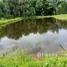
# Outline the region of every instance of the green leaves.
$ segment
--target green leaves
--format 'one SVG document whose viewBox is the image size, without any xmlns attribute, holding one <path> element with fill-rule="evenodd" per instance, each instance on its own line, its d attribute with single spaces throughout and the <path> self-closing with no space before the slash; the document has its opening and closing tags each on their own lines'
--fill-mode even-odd
<svg viewBox="0 0 67 67">
<path fill-rule="evenodd" d="M 56 13 L 61 14 L 66 14 L 67 12 L 67 2 L 62 2 L 58 7 L 58 12 Z"/>
<path fill-rule="evenodd" d="M 38 16 L 39 14 L 39 16 L 44 15 L 52 15 L 54 10 L 49 9 L 50 7 L 53 8 L 51 4 L 50 6 L 50 2 L 46 0 L 2 0 L 4 1 L 0 2 L 0 17 L 7 18 L 21 17 L 24 16 L 36 16 L 34 15 Z"/>
</svg>

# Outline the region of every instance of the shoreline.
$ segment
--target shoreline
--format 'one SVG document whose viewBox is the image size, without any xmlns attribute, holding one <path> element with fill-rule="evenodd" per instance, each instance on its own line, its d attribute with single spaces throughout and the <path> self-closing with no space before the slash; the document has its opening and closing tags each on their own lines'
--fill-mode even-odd
<svg viewBox="0 0 67 67">
<path fill-rule="evenodd" d="M 6 26 L 7 25 L 13 23 L 19 22 L 25 20 L 30 20 L 39 19 L 52 18 L 63 21 L 67 21 L 67 14 L 60 14 L 62 15 L 57 15 L 45 16 L 37 16 L 25 17 L 19 17 L 11 19 L 1 19 L 0 22 L 0 27 Z"/>
</svg>

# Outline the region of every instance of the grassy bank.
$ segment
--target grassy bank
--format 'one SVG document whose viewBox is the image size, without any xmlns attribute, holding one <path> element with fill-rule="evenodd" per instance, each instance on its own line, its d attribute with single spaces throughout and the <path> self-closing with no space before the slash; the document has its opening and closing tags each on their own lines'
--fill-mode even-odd
<svg viewBox="0 0 67 67">
<path fill-rule="evenodd" d="M 13 55 L 12 58 L 6 57 L 1 57 L 0 60 L 0 67 L 67 67 L 67 57 L 58 57 L 60 56 L 54 57 L 46 57 L 41 60 L 35 60 L 31 58 L 28 56 L 14 56 L 14 57 L 13 59 Z"/>
<path fill-rule="evenodd" d="M 63 14 L 61 15 L 54 15 L 53 17 L 56 19 L 64 21 L 67 21 L 67 14 Z"/>
<path fill-rule="evenodd" d="M 4 19 L 0 20 L 0 27 L 5 26 L 12 23 L 18 22 L 22 20 L 22 18 L 15 18 L 13 19 Z"/>
<path fill-rule="evenodd" d="M 36 19 L 40 19 L 47 18 L 54 18 L 60 20 L 67 21 L 67 14 L 60 14 L 62 15 L 58 15 L 46 16 L 36 16 Z"/>
<path fill-rule="evenodd" d="M 67 21 L 67 14 L 63 14 L 65 15 L 58 15 L 46 16 L 40 16 L 28 17 L 21 17 L 10 19 L 1 19 L 0 22 L 0 27 L 3 26 L 13 23 L 18 22 L 22 20 L 33 19 L 38 19 L 51 18 L 55 18 L 55 19 Z"/>
</svg>

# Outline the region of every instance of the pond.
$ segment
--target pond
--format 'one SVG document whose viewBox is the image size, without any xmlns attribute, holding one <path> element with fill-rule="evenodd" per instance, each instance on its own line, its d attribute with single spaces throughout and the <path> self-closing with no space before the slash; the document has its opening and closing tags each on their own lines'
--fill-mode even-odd
<svg viewBox="0 0 67 67">
<path fill-rule="evenodd" d="M 44 52 L 53 53 L 57 53 L 63 51 L 64 48 L 66 51 L 67 47 L 67 23 L 66 21 L 62 21 L 51 18 L 46 19 L 48 18 L 45 19 L 31 20 L 25 20 L 18 22 L 8 25 L 5 25 L 7 26 L 1 28 L 0 31 L 0 55 L 10 50 L 16 51 L 14 50 L 18 48 L 19 48 L 23 51 L 25 50 L 29 50 L 31 54 L 32 53 L 36 53 L 41 52 L 46 53 Z"/>
</svg>

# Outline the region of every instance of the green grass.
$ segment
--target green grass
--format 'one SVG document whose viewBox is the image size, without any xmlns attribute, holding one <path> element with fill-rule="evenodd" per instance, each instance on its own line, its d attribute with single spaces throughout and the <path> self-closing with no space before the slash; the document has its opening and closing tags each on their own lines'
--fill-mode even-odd
<svg viewBox="0 0 67 67">
<path fill-rule="evenodd" d="M 37 58 L 38 57 L 33 58 L 34 55 L 30 55 L 28 51 L 23 52 L 19 49 L 18 48 L 17 53 L 13 53 L 15 52 L 10 51 L 3 55 L 3 57 L 0 57 L 0 67 L 67 67 L 67 57 L 61 55 L 59 56 L 54 56 L 52 57 L 48 56 L 48 54 L 46 54 L 46 56 L 41 59 Z M 40 58 L 41 58 L 41 57 L 40 56 Z"/>
<path fill-rule="evenodd" d="M 54 15 L 53 17 L 59 20 L 66 21 L 67 21 L 67 14 L 62 14 L 60 15 Z"/>
<path fill-rule="evenodd" d="M 2 20 L 4 19 L 0 20 L 0 27 L 5 26 L 12 23 L 18 22 L 22 20 L 22 18 L 16 18 L 12 19 L 8 19 Z"/>
<path fill-rule="evenodd" d="M 45 57 L 41 60 L 35 60 L 30 57 L 32 56 L 23 55 L 19 55 L 17 56 L 11 56 L 11 58 L 7 57 L 9 56 L 1 57 L 0 58 L 0 67 L 67 67 L 67 57 L 58 57 L 60 56 L 52 57 Z"/>
</svg>

